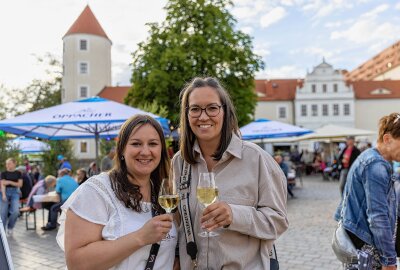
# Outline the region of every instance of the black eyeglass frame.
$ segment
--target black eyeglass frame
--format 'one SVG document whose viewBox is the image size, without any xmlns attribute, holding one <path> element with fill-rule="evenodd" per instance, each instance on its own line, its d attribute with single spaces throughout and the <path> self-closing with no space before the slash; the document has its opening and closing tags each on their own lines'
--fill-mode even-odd
<svg viewBox="0 0 400 270">
<path fill-rule="evenodd" d="M 203 111 L 204 111 L 207 116 L 210 117 L 215 117 L 219 115 L 221 110 L 221 108 L 225 106 L 225 104 L 217 105 L 219 104 L 210 104 L 203 108 L 197 105 L 194 105 L 186 107 L 187 114 L 191 117 L 194 118 L 198 118 L 202 115 Z M 217 114 L 213 115 L 210 116 L 207 111 L 207 107 L 208 108 L 211 106 L 215 106 L 219 109 Z M 190 113 L 190 109 L 194 107 L 200 109 L 200 114 L 197 116 L 192 116 Z"/>
</svg>

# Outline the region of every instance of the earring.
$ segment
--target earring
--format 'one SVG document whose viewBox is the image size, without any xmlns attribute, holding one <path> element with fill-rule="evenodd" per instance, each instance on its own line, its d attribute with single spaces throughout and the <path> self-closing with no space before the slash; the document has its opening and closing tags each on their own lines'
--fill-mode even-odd
<svg viewBox="0 0 400 270">
<path fill-rule="evenodd" d="M 121 158 L 121 160 L 124 160 L 125 159 L 123 155 Z"/>
</svg>

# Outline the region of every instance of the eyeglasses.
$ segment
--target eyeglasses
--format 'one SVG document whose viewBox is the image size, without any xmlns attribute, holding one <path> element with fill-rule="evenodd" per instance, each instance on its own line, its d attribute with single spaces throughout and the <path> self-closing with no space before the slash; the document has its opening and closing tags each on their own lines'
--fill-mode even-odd
<svg viewBox="0 0 400 270">
<path fill-rule="evenodd" d="M 200 106 L 195 105 L 188 107 L 187 108 L 189 116 L 193 117 L 194 118 L 199 118 L 204 110 L 208 117 L 214 117 L 218 115 L 220 112 L 220 110 L 223 105 L 211 104 L 209 106 L 208 104 L 205 108 L 201 108 Z"/>
</svg>

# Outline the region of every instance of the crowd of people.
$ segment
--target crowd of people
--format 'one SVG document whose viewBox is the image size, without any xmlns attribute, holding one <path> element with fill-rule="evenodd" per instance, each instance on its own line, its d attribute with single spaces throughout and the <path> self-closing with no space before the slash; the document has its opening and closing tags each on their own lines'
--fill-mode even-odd
<svg viewBox="0 0 400 270">
<path fill-rule="evenodd" d="M 306 173 L 320 173 L 339 180 L 340 191 L 343 196 L 334 218 L 342 223 L 357 249 L 371 256 L 371 269 L 395 269 L 397 255 L 395 247 L 396 240 L 397 202 L 394 188 L 393 173 L 392 161 L 400 161 L 400 115 L 396 113 L 381 118 L 377 145 L 361 152 L 355 145 L 353 137 L 348 137 L 342 151 L 335 153 L 334 158 L 327 162 L 321 152 L 300 151 L 295 147 L 289 155 L 283 156 L 279 153 L 272 156 L 255 144 L 241 139 L 235 108 L 228 93 L 216 79 L 196 77 L 182 89 L 180 96 L 180 141 L 179 150 L 171 159 L 160 124 L 149 115 L 136 115 L 127 120 L 121 127 L 116 145 L 102 160 L 99 168 L 95 162 L 91 163 L 88 169 L 81 168 L 76 171 L 76 178 L 72 178 L 72 166 L 64 156 L 59 155 L 58 177 L 50 176 L 36 182 L 27 197 L 27 208 L 47 207 L 49 211 L 48 223 L 41 229 L 52 230 L 57 229 L 57 218 L 61 209 L 57 240 L 65 255 L 67 267 L 73 269 L 267 269 L 275 266 L 272 262 L 275 241 L 288 229 L 287 205 L 287 194 L 295 198 L 289 181 L 293 174 Z M 14 159 L 8 159 L 7 170 L 1 174 L 2 199 L 1 206 L 1 217 L 5 226 L 11 231 L 18 217 L 20 193 L 24 184 L 24 174 L 17 171 Z M 172 196 L 169 207 L 176 208 L 172 215 L 167 213 L 158 199 L 161 183 L 164 178 L 171 178 L 179 188 L 179 203 L 173 205 Z M 33 194 L 44 194 L 53 189 L 60 195 L 60 201 L 46 206 L 32 200 Z M 205 190 L 198 187 L 200 174 L 210 172 L 215 175 L 216 187 Z M 207 232 L 218 232 L 218 237 L 198 237 L 203 230 Z M 345 269 L 357 269 L 355 265 L 347 264 Z M 208 204 L 200 204 L 200 200 L 210 200 Z"/>
</svg>

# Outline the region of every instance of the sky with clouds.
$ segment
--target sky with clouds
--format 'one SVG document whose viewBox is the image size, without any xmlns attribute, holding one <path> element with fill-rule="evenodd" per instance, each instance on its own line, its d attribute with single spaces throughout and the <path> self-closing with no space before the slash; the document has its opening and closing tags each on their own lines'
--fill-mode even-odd
<svg viewBox="0 0 400 270">
<path fill-rule="evenodd" d="M 253 36 L 254 51 L 263 58 L 267 68 L 257 74 L 257 78 L 303 78 L 307 72 L 322 61 L 322 57 L 335 68 L 351 70 L 400 39 L 400 0 L 376 0 L 233 0 L 234 6 L 229 9 L 238 22 L 235 27 Z M 161 22 L 165 17 L 164 7 L 167 0 L 110 0 L 1 0 L 0 5 L 0 31 L 2 38 L 0 45 L 0 83 L 8 87 L 25 87 L 32 79 L 45 78 L 44 66 L 37 63 L 36 57 L 50 53 L 62 60 L 62 38 L 72 24 L 88 3 L 105 31 L 112 41 L 112 77 L 113 85 L 128 85 L 131 73 L 129 65 L 131 61 L 131 53 L 137 48 L 137 44 L 148 36 L 148 28 L 145 24 L 149 22 Z"/>
</svg>

